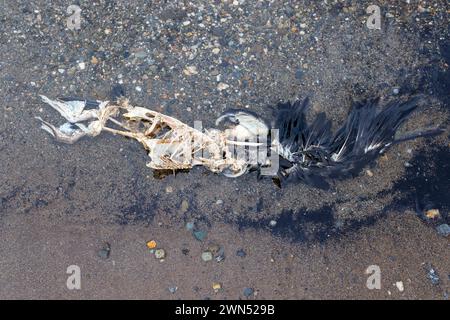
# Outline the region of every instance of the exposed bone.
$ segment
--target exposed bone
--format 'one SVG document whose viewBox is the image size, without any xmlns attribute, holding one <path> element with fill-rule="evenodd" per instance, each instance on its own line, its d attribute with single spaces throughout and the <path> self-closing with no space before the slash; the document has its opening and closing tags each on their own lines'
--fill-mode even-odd
<svg viewBox="0 0 450 320">
<path fill-rule="evenodd" d="M 245 158 L 235 156 L 236 145 L 242 150 L 246 148 L 254 148 L 264 143 L 257 141 L 257 135 L 263 135 L 265 140 L 269 129 L 265 124 L 252 115 L 241 112 L 234 115 L 227 115 L 218 119 L 217 124 L 228 118 L 235 117 L 230 121 L 236 125 L 223 131 L 215 129 L 198 130 L 174 118 L 146 108 L 131 106 L 127 100 L 121 100 L 116 104 L 108 102 L 99 102 L 99 107 L 95 109 L 85 110 L 85 103 L 81 101 L 71 101 L 67 102 L 49 99 L 41 95 L 43 101 L 59 112 L 68 122 L 59 128 L 38 117 L 42 124 L 41 128 L 48 132 L 58 141 L 72 144 L 84 136 L 96 136 L 103 131 L 135 139 L 141 143 L 148 152 L 151 161 L 146 165 L 153 169 L 172 170 L 187 169 L 201 165 L 214 172 L 221 173 L 230 177 L 236 177 L 245 173 L 257 160 L 255 156 Z M 108 125 L 117 126 L 117 129 Z"/>
</svg>

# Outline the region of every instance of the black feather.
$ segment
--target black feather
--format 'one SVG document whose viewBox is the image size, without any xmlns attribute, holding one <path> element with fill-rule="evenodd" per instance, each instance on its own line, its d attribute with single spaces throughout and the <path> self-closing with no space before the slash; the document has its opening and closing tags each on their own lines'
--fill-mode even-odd
<svg viewBox="0 0 450 320">
<path fill-rule="evenodd" d="M 100 104 L 98 101 L 87 99 L 83 99 L 75 97 L 59 97 L 59 100 L 66 102 L 73 101 L 80 101 L 85 102 L 85 106 L 88 108 L 98 108 Z"/>
<path fill-rule="evenodd" d="M 359 103 L 355 103 L 351 109 L 344 124 L 333 134 L 331 130 L 331 123 L 322 112 L 318 115 L 310 126 L 307 122 L 306 116 L 309 100 L 298 101 L 293 104 L 289 103 L 279 104 L 273 128 L 279 130 L 279 141 L 284 151 L 280 154 L 289 164 L 284 161 L 280 167 L 278 175 L 282 181 L 289 182 L 301 181 L 309 185 L 324 189 L 329 188 L 329 180 L 344 178 L 358 174 L 363 168 L 374 160 L 387 148 L 395 143 L 424 136 L 431 136 L 443 133 L 442 129 L 432 129 L 413 133 L 395 140 L 396 131 L 418 106 L 418 99 L 414 98 L 405 102 L 398 101 L 389 103 L 380 111 L 377 110 L 381 99 L 376 98 Z"/>
</svg>

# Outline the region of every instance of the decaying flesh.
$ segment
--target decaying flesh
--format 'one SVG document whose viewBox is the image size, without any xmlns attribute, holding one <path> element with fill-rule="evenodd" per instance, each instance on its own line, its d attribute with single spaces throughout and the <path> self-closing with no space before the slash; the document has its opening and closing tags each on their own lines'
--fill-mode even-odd
<svg viewBox="0 0 450 320">
<path fill-rule="evenodd" d="M 249 168 L 249 158 L 235 156 L 236 145 L 249 148 L 265 145 L 267 143 L 257 142 L 256 135 L 267 136 L 268 128 L 265 123 L 248 113 L 242 112 L 225 115 L 217 119 L 217 125 L 226 120 L 235 124 L 226 130 L 194 128 L 174 118 L 149 109 L 130 105 L 126 99 L 122 99 L 115 103 L 98 101 L 98 108 L 86 110 L 86 101 L 67 101 L 53 100 L 41 95 L 44 102 L 48 104 L 56 110 L 68 121 L 58 128 L 37 116 L 42 123 L 41 127 L 61 142 L 72 144 L 84 136 L 95 137 L 103 131 L 135 139 L 143 145 L 151 159 L 147 166 L 156 170 L 172 170 L 189 169 L 195 166 L 204 166 L 213 172 L 222 173 L 227 176 L 236 177 L 246 173 Z"/>
</svg>

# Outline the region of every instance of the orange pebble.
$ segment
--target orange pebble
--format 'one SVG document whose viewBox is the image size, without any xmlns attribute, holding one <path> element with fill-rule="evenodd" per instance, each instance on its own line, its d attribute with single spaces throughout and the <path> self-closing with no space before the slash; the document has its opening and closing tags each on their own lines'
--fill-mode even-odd
<svg viewBox="0 0 450 320">
<path fill-rule="evenodd" d="M 147 246 L 149 249 L 153 249 L 156 248 L 157 244 L 156 241 L 152 240 L 147 242 Z"/>
</svg>

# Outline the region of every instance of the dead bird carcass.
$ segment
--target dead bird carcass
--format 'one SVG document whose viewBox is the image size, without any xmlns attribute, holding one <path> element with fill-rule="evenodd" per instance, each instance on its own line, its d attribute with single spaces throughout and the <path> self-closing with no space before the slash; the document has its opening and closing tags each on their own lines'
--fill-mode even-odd
<svg viewBox="0 0 450 320">
<path fill-rule="evenodd" d="M 418 107 L 418 99 L 391 102 L 380 109 L 380 99 L 373 99 L 353 105 L 343 125 L 334 134 L 324 113 L 320 113 L 310 125 L 306 120 L 306 114 L 309 104 L 308 99 L 290 103 L 279 104 L 275 112 L 274 119 L 269 122 L 250 112 L 242 110 L 231 110 L 225 113 L 216 120 L 216 126 L 226 124 L 224 129 L 214 128 L 204 129 L 199 125 L 189 126 L 177 119 L 149 109 L 130 105 L 127 99 L 120 99 L 116 102 L 103 101 L 53 100 L 41 95 L 43 101 L 59 112 L 68 121 L 62 125 L 57 127 L 38 117 L 42 124 L 42 128 L 58 140 L 67 143 L 73 143 L 84 136 L 96 136 L 104 131 L 135 139 L 143 145 L 151 159 L 147 166 L 155 170 L 185 170 L 197 166 L 203 166 L 213 172 L 222 174 L 228 177 L 236 177 L 255 170 L 264 176 L 269 176 L 283 183 L 300 181 L 312 186 L 326 189 L 332 179 L 345 178 L 357 174 L 368 164 L 373 161 L 389 147 L 396 143 L 421 137 L 438 135 L 445 130 L 438 128 L 427 129 L 396 137 L 396 131 L 408 117 Z"/>
</svg>

